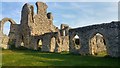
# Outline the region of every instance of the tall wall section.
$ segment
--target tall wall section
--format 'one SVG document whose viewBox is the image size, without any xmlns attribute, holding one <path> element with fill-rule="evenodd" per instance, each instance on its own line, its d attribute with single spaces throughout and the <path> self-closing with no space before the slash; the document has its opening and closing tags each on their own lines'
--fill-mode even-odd
<svg viewBox="0 0 120 68">
<path fill-rule="evenodd" d="M 22 43 L 23 42 L 25 47 L 32 49 L 36 49 L 35 50 L 37 49 L 37 44 L 34 44 L 38 41 L 34 41 L 37 39 L 33 36 L 39 36 L 49 32 L 54 32 L 58 31 L 57 26 L 56 28 L 53 24 L 53 17 L 51 13 L 47 13 L 47 5 L 44 3 L 40 2 L 36 2 L 37 10 L 37 14 L 34 14 L 34 9 L 33 5 L 31 5 L 27 3 L 23 6 L 22 10 L 21 19 L 21 25 L 20 23 L 21 31 L 20 29 L 21 33 L 19 35 L 20 40 L 23 40 L 19 43 Z"/>
<path fill-rule="evenodd" d="M 47 11 L 47 5 L 46 4 L 41 2 L 37 2 L 36 4 L 37 8 L 37 15 L 36 13 L 33 17 L 33 23 L 30 23 L 31 29 L 31 35 L 35 36 L 45 34 L 43 33 L 54 32 L 56 31 L 56 28 L 53 24 L 53 17 L 51 13 L 47 13 L 46 9 Z"/>
</svg>

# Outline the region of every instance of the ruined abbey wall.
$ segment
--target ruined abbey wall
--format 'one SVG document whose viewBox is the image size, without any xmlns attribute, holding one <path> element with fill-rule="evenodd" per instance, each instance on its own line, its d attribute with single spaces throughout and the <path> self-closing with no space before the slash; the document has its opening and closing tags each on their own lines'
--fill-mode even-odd
<svg viewBox="0 0 120 68">
<path fill-rule="evenodd" d="M 70 43 L 69 41 L 70 45 L 70 51 L 74 53 L 84 54 L 82 55 L 86 54 L 90 54 L 91 52 L 89 44 L 91 44 L 89 42 L 92 37 L 97 33 L 99 33 L 103 35 L 105 40 L 106 44 L 107 51 L 109 55 L 115 57 L 116 56 L 120 56 L 119 49 L 118 50 L 119 46 L 119 39 L 118 30 L 118 26 L 119 22 L 111 22 L 113 23 L 109 23 L 97 25 L 88 26 L 74 29 L 70 29 L 69 32 L 70 39 L 69 37 Z M 80 42 L 80 49 L 75 49 L 75 47 L 72 39 L 73 39 L 76 34 L 79 36 Z"/>
<path fill-rule="evenodd" d="M 16 31 L 17 27 L 14 27 L 17 25 L 15 21 L 10 18 L 3 18 L 0 22 L 0 39 L 1 37 L 0 42 L 1 46 L 6 49 L 10 48 L 9 43 L 11 44 L 13 43 L 11 43 L 14 39 L 15 41 L 16 35 L 15 33 L 17 32 L 17 29 Z M 6 36 L 3 32 L 3 26 L 5 23 L 6 22 L 9 21 L 10 25 L 10 31 L 8 36 Z"/>
<path fill-rule="evenodd" d="M 116 57 L 120 57 L 120 41 L 119 43 L 120 37 L 120 26 L 119 21 L 115 22 L 108 23 L 104 24 L 100 24 L 88 26 L 76 28 L 71 28 L 67 25 L 65 24 L 61 24 L 61 28 L 59 29 L 55 26 L 53 24 L 53 18 L 52 13 L 47 13 L 47 11 L 46 11 L 48 6 L 45 3 L 39 2 L 36 3 L 37 9 L 37 14 L 34 14 L 34 6 L 27 3 L 23 6 L 21 16 L 20 24 L 16 24 L 16 22 L 10 18 L 3 18 L 0 22 L 0 47 L 8 49 L 12 48 L 13 46 L 16 48 L 24 47 L 30 49 L 35 50 L 39 50 L 45 52 L 56 52 L 69 51 L 72 53 L 84 55 L 89 55 L 89 54 L 93 55 L 98 52 L 106 50 L 109 56 Z M 6 22 L 8 21 L 11 23 L 10 28 L 10 32 L 8 36 L 4 35 L 3 32 L 3 26 L 5 22 Z M 96 36 L 97 33 L 101 34 L 103 36 Z M 78 38 L 74 39 L 77 34 Z"/>
<path fill-rule="evenodd" d="M 58 38 L 62 36 L 61 35 L 60 33 L 56 33 L 58 34 L 53 40 L 53 36 L 51 35 L 56 35 L 53 33 L 58 32 L 59 32 L 59 29 L 55 26 L 53 24 L 53 17 L 51 13 L 47 13 L 47 6 L 46 4 L 41 2 L 37 2 L 36 4 L 37 8 L 37 14 L 34 14 L 34 7 L 31 5 L 27 3 L 24 5 L 22 9 L 21 20 L 20 28 L 21 28 L 23 29 L 19 30 L 20 32 L 18 36 L 17 35 L 18 39 L 17 37 L 18 40 L 16 40 L 16 47 L 22 46 L 21 45 L 21 43 L 24 43 L 24 47 L 31 49 L 38 50 L 39 48 L 39 47 L 38 43 L 40 39 L 42 39 L 42 46 L 41 50 L 44 51 L 48 51 L 52 52 L 56 51 L 59 52 L 61 51 L 61 47 L 60 46 L 62 46 L 61 42 L 58 43 L 57 40 L 63 41 L 62 40 L 66 41 L 64 39 Z M 65 48 L 65 49 L 62 50 L 64 51 L 69 50 L 69 48 Z M 60 47 L 56 48 L 59 50 L 55 50 L 56 45 L 57 45 Z M 68 47 L 69 45 L 67 44 L 66 46 Z M 36 38 L 37 36 L 38 38 Z M 41 38 L 39 38 L 40 36 Z M 69 40 L 68 38 L 67 40 Z"/>
</svg>

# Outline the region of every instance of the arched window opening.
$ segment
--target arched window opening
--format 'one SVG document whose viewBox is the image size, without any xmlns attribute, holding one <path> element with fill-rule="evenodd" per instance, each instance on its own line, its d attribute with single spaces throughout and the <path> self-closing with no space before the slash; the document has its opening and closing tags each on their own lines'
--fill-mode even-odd
<svg viewBox="0 0 120 68">
<path fill-rule="evenodd" d="M 75 49 L 80 49 L 80 39 L 78 35 L 75 35 L 73 39 L 73 44 L 74 42 Z"/>
<path fill-rule="evenodd" d="M 40 49 L 41 51 L 43 43 L 42 39 L 38 39 L 37 44 L 38 45 L 38 49 Z"/>
<path fill-rule="evenodd" d="M 91 50 L 90 50 L 92 55 L 102 56 L 106 56 L 107 54 L 106 43 L 103 35 L 99 33 L 96 33 L 90 40 L 90 46 Z"/>
<path fill-rule="evenodd" d="M 24 46 L 24 37 L 22 35 L 21 41 L 22 39 L 21 46 Z"/>
<path fill-rule="evenodd" d="M 7 36 L 8 36 L 10 31 L 10 27 L 11 23 L 10 22 L 6 22 L 3 27 L 3 34 Z"/>
</svg>

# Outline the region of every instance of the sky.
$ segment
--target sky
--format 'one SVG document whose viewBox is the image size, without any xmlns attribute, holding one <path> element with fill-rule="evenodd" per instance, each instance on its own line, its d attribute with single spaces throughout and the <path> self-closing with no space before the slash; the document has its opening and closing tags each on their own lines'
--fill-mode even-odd
<svg viewBox="0 0 120 68">
<path fill-rule="evenodd" d="M 48 4 L 47 12 L 52 12 L 54 18 L 53 23 L 55 26 L 60 27 L 61 24 L 67 24 L 71 27 L 74 28 L 86 26 L 96 24 L 106 23 L 110 23 L 112 21 L 117 21 L 118 19 L 118 3 L 116 2 L 46 2 L 47 6 Z M 0 2 L 0 5 L 2 5 L 2 7 L 0 7 L 2 9 L 1 11 L 0 20 L 5 17 L 7 17 L 12 18 L 15 22 L 19 24 L 20 22 L 21 16 L 21 12 L 22 8 L 25 3 L 26 2 Z M 4 33 L 7 34 L 9 33 L 10 25 L 8 22 L 4 25 Z M 35 3 L 36 2 L 28 2 L 33 5 L 34 5 L 34 11 L 35 15 L 37 13 L 37 9 Z"/>
</svg>

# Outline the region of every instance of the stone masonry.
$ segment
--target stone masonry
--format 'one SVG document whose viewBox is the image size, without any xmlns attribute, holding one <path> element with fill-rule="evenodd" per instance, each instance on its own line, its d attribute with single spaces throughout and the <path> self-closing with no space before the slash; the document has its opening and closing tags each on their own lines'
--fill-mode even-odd
<svg viewBox="0 0 120 68">
<path fill-rule="evenodd" d="M 118 21 L 104 24 L 100 24 L 83 27 L 75 28 L 71 28 L 66 24 L 61 24 L 61 28 L 59 29 L 55 26 L 53 24 L 53 17 L 51 12 L 47 13 L 47 9 L 48 7 L 45 3 L 41 2 L 36 2 L 37 10 L 37 14 L 34 14 L 34 6 L 27 3 L 23 6 L 21 13 L 21 17 L 20 24 L 16 24 L 16 22 L 10 18 L 3 18 L 0 22 L 0 47 L 4 48 L 5 49 L 10 49 L 14 47 L 17 48 L 24 47 L 30 49 L 36 50 L 40 50 L 44 52 L 57 52 L 68 51 L 72 53 L 84 55 L 94 55 L 100 52 L 105 51 L 106 51 L 109 56 L 116 57 L 120 57 L 120 44 L 119 40 L 120 34 L 120 22 Z M 7 37 L 4 33 L 3 35 L 3 26 L 5 22 L 7 22 L 8 20 L 11 24 L 10 27 L 10 31 L 8 36 Z M 74 38 L 77 34 L 78 38 Z"/>
<path fill-rule="evenodd" d="M 9 44 L 13 43 L 14 44 L 16 48 L 18 48 L 22 46 L 27 48 L 29 49 L 38 50 L 40 49 L 41 51 L 54 52 L 69 51 L 69 38 L 68 34 L 63 36 L 62 33 L 63 35 L 62 31 L 64 30 L 68 32 L 68 30 L 69 26 L 68 25 L 65 29 L 64 27 L 62 29 L 58 29 L 58 27 L 54 26 L 53 23 L 53 17 L 51 12 L 47 13 L 47 11 L 46 11 L 48 7 L 45 3 L 40 2 L 36 2 L 37 10 L 37 14 L 34 14 L 34 9 L 33 5 L 31 5 L 27 3 L 23 6 L 21 15 L 21 19 L 20 24 L 16 24 L 13 20 L 9 18 L 5 18 L 0 21 L 1 25 L 0 23 L 1 30 L 0 33 L 2 34 L 0 35 L 2 39 L 1 40 L 1 44 L 3 45 L 0 45 L 4 48 L 8 48 L 8 49 L 12 47 L 12 46 L 8 44 L 11 43 Z M 6 36 L 4 36 L 3 31 L 3 26 L 6 21 L 9 21 L 11 24 L 10 32 L 8 37 Z M 38 43 L 39 43 L 40 40 L 42 44 L 42 46 L 40 47 Z M 5 42 L 2 42 L 2 41 L 6 40 L 5 39 L 9 40 Z M 63 23 L 62 26 L 64 26 L 64 25 Z M 67 44 L 66 42 L 67 40 Z"/>
<path fill-rule="evenodd" d="M 91 44 L 93 45 L 95 50 L 97 50 L 95 45 L 99 44 L 100 43 L 97 41 L 102 40 L 100 41 L 105 43 L 104 44 L 100 44 L 98 47 L 102 49 L 98 49 L 98 53 L 100 50 L 107 50 L 108 55 L 112 56 L 113 57 L 118 57 L 120 56 L 120 52 L 119 45 L 120 47 L 119 36 L 120 38 L 119 33 L 120 29 L 119 31 L 119 26 L 120 22 L 118 21 L 116 22 L 106 23 L 94 25 L 83 27 L 76 28 L 72 29 L 69 30 L 69 48 L 70 52 L 79 54 L 83 55 L 92 54 L 94 53 L 92 53 Z M 73 39 L 75 35 L 78 35 L 80 40 L 80 47 L 79 49 L 75 49 L 75 45 L 73 44 L 75 44 L 73 40 Z M 102 37 L 98 39 L 100 40 L 96 41 L 98 40 L 93 38 L 95 37 L 97 33 L 101 34 L 102 36 Z M 92 44 L 91 40 L 94 40 Z M 100 39 L 103 37 L 105 39 Z M 97 42 L 98 42 L 98 43 L 94 43 Z"/>
</svg>

